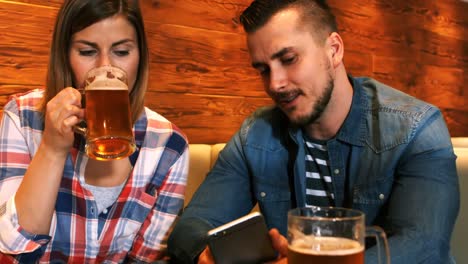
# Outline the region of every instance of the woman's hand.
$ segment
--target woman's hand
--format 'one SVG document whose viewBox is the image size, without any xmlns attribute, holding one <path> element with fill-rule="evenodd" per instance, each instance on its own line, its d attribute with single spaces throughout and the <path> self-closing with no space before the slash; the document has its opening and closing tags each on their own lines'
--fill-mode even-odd
<svg viewBox="0 0 468 264">
<path fill-rule="evenodd" d="M 73 143 L 74 137 L 73 126 L 80 122 L 80 121 L 84 116 L 84 109 L 81 108 L 81 100 L 82 96 L 78 90 L 71 87 L 68 87 L 59 92 L 56 96 L 49 101 L 46 106 L 45 119 L 45 126 L 42 141 L 42 145 L 58 154 L 59 153 L 68 153 L 69 150 Z"/>
<path fill-rule="evenodd" d="M 73 125 L 77 124 L 84 115 L 84 111 L 81 107 L 81 95 L 79 91 L 70 87 L 62 90 L 53 98 L 47 103 L 44 120 L 45 125 L 40 146 L 33 157 L 18 189 L 15 195 L 15 203 L 17 211 L 19 224 L 28 232 L 34 234 L 49 234 L 50 227 L 52 220 L 60 184 L 63 174 L 64 166 L 66 159 L 74 140 Z"/>
</svg>

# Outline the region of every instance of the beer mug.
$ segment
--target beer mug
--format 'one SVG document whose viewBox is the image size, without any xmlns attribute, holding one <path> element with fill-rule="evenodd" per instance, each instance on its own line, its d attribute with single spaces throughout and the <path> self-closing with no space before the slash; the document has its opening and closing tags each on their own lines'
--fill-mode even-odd
<svg viewBox="0 0 468 264">
<path fill-rule="evenodd" d="M 343 208 L 329 207 L 312 207 L 308 208 L 299 208 L 293 209 L 288 212 L 288 264 L 319 263 L 364 264 L 365 236 L 374 236 L 377 240 L 379 263 L 390 263 L 390 258 L 387 239 L 384 231 L 378 227 L 365 227 L 365 214 L 357 210 Z"/>
<path fill-rule="evenodd" d="M 103 66 L 90 70 L 86 75 L 84 91 L 85 117 L 85 126 L 75 126 L 74 131 L 85 136 L 86 140 L 85 151 L 89 157 L 98 160 L 108 160 L 125 158 L 129 156 L 135 151 L 136 147 L 133 135 L 130 108 L 129 92 L 126 73 L 122 69 L 111 66 Z"/>
</svg>

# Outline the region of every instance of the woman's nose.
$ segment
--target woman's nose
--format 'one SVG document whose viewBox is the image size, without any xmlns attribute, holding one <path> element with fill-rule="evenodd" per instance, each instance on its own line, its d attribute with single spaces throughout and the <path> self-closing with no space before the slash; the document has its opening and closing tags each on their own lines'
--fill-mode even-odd
<svg viewBox="0 0 468 264">
<path fill-rule="evenodd" d="M 112 65 L 112 62 L 110 56 L 107 54 L 101 54 L 101 57 L 100 55 L 97 63 L 97 66 L 108 66 Z"/>
</svg>

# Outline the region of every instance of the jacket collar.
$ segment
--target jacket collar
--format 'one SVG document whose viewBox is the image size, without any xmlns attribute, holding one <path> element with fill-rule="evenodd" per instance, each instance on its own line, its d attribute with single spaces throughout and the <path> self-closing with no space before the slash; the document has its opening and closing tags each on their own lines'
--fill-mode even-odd
<svg viewBox="0 0 468 264">
<path fill-rule="evenodd" d="M 344 122 L 337 134 L 336 139 L 347 143 L 353 145 L 362 146 L 365 144 L 365 140 L 367 136 L 366 121 L 365 109 L 368 109 L 368 100 L 365 94 L 364 94 L 361 80 L 358 78 L 353 78 L 350 74 L 348 78 L 353 88 L 353 95 L 351 107 L 347 117 Z"/>
</svg>

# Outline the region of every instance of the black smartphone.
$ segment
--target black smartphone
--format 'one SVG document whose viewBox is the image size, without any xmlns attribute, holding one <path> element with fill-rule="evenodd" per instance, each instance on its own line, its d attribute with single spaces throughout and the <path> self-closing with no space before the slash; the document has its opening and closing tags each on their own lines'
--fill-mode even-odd
<svg viewBox="0 0 468 264">
<path fill-rule="evenodd" d="M 216 264 L 247 264 L 262 263 L 273 260 L 277 257 L 277 253 L 273 248 L 263 216 L 258 212 L 253 212 L 249 214 L 219 227 L 213 229 L 208 232 L 209 240 L 208 244 Z"/>
</svg>

